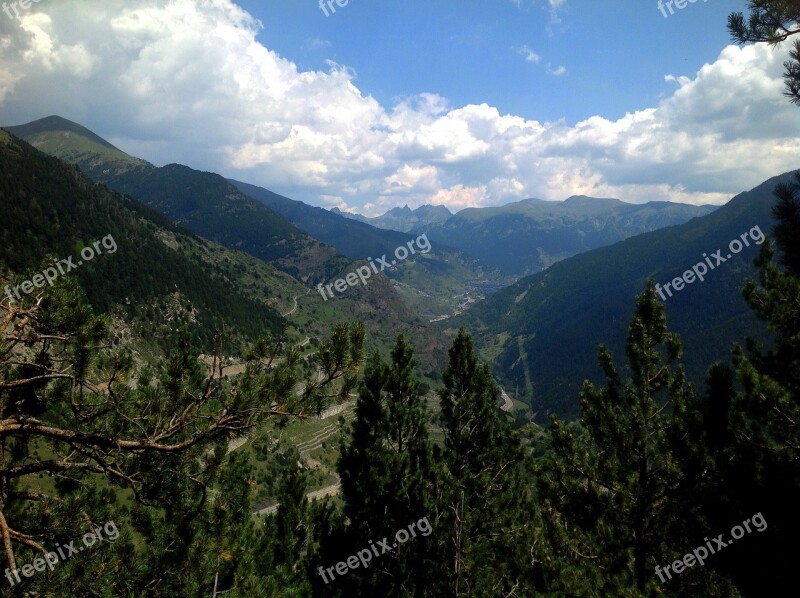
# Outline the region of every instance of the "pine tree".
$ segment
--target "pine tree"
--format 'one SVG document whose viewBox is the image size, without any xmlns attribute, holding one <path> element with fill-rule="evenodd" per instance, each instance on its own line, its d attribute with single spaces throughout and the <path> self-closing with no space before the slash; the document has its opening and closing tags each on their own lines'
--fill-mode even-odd
<svg viewBox="0 0 800 598">
<path fill-rule="evenodd" d="M 524 528 L 530 513 L 522 480 L 524 458 L 518 438 L 501 414 L 499 407 L 499 393 L 487 365 L 480 365 L 474 353 L 472 338 L 461 328 L 449 352 L 449 364 L 443 375 L 444 389 L 441 393 L 442 425 L 444 436 L 444 446 L 439 457 L 444 472 L 438 500 L 442 511 L 439 526 L 442 530 L 441 550 L 444 570 L 438 585 L 439 595 L 511 595 L 515 592 L 524 593 L 530 572 L 524 568 L 520 555 L 530 550 Z"/>
<path fill-rule="evenodd" d="M 690 539 L 676 531 L 692 521 L 693 511 L 678 500 L 687 482 L 687 428 L 692 410 L 697 409 L 693 388 L 686 383 L 682 366 L 675 367 L 682 350 L 679 338 L 667 330 L 664 308 L 650 281 L 646 291 L 637 297 L 635 314 L 629 328 L 626 347 L 630 378 L 625 380 L 614 364 L 611 353 L 603 346 L 598 356 L 608 384 L 601 389 L 586 381 L 581 396 L 579 426 L 569 427 L 553 416 L 550 430 L 552 451 L 539 479 L 553 545 L 561 557 L 559 584 L 563 590 L 574 595 L 636 596 L 662 588 L 662 583 L 653 571 L 656 566 L 671 563 Z"/>
<path fill-rule="evenodd" d="M 307 482 L 305 473 L 300 462 L 300 454 L 294 447 L 287 455 L 288 462 L 280 483 L 277 497 L 279 505 L 275 518 L 275 525 L 277 542 L 276 551 L 276 564 L 285 565 L 295 574 L 299 570 L 307 539 L 307 526 L 308 505 L 306 497 L 307 487 Z"/>
<path fill-rule="evenodd" d="M 431 515 L 430 497 L 433 480 L 424 402 L 418 393 L 418 383 L 414 377 L 413 351 L 401 334 L 397 339 L 388 366 L 376 353 L 367 365 L 356 406 L 356 417 L 348 443 L 343 445 L 338 466 L 345 504 L 344 512 L 350 523 L 348 531 L 349 545 L 355 549 L 363 548 L 369 544 L 388 537 L 390 544 L 398 531 Z M 347 581 L 362 590 L 387 595 L 423 595 L 429 577 L 425 574 L 428 547 L 423 536 L 419 536 L 370 563 L 369 569 L 350 572 Z"/>
<path fill-rule="evenodd" d="M 306 496 L 307 486 L 307 473 L 300 461 L 300 453 L 293 447 L 278 456 L 282 469 L 276 497 L 280 505 L 275 514 L 267 516 L 245 532 L 240 544 L 244 547 L 239 558 L 234 585 L 240 596 L 256 596 L 268 598 L 287 597 L 308 598 L 312 596 L 311 585 L 308 579 L 309 542 L 313 527 L 311 513 Z"/>
<path fill-rule="evenodd" d="M 316 376 L 296 392 L 303 380 L 297 351 L 286 348 L 285 338 L 262 341 L 248 354 L 247 370 L 231 384 L 202 365 L 186 331 L 180 332 L 163 368 L 153 374 L 145 368 L 134 384 L 134 361 L 130 353 L 107 348 L 108 320 L 93 315 L 74 279 L 65 277 L 45 292 L 16 303 L 0 299 L 0 527 L 8 568 L 31 561 L 47 547 L 76 540 L 96 525 L 113 520 L 120 530 L 120 541 L 72 559 L 48 575 L 24 580 L 14 592 L 54 592 L 59 595 L 206 595 L 240 588 L 240 563 L 248 558 L 245 542 L 251 532 L 252 476 L 244 456 L 229 456 L 229 440 L 265 423 L 267 419 L 303 418 L 332 400 L 346 396 L 360 365 L 364 326 L 339 326 L 318 355 Z M 282 552 L 285 562 L 296 560 L 298 548 L 290 544 Z M 288 574 L 286 584 L 297 580 Z"/>
<path fill-rule="evenodd" d="M 796 0 L 748 0 L 749 14 L 747 20 L 742 12 L 731 13 L 728 18 L 728 29 L 733 39 L 740 44 L 752 42 L 763 42 L 777 46 L 799 32 L 795 25 L 800 21 L 800 2 Z M 790 53 L 791 60 L 784 63 L 785 71 L 784 77 L 786 88 L 785 94 L 794 104 L 800 104 L 800 41 L 796 41 Z"/>
<path fill-rule="evenodd" d="M 778 200 L 772 212 L 777 221 L 775 236 L 785 271 L 774 262 L 775 251 L 769 238 L 765 241 L 755 262 L 759 269 L 759 281 L 748 281 L 744 290 L 745 300 L 774 335 L 773 347 L 766 349 L 749 339 L 744 347 L 734 346 L 732 367 L 718 366 L 714 379 L 710 379 L 705 428 L 719 430 L 711 447 L 716 465 L 712 483 L 705 494 L 708 517 L 722 527 L 760 512 L 768 524 L 766 531 L 747 538 L 736 551 L 722 555 L 720 565 L 747 595 L 762 592 L 778 596 L 794 583 L 791 577 L 796 540 L 800 530 L 796 512 L 800 499 L 800 334 L 800 261 L 800 220 L 798 216 L 799 177 L 776 188 Z M 747 571 L 755 566 L 766 574 L 755 580 Z"/>
</svg>

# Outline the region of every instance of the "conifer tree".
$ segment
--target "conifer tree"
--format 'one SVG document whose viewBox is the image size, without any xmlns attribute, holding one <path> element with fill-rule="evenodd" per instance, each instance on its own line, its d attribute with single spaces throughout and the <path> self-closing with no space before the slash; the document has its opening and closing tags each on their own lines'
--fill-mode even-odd
<svg viewBox="0 0 800 598">
<path fill-rule="evenodd" d="M 276 513 L 267 516 L 253 527 L 244 531 L 242 554 L 238 561 L 234 588 L 243 596 L 310 598 L 312 594 L 308 576 L 309 542 L 313 527 L 309 505 L 306 497 L 307 485 L 307 474 L 300 461 L 300 453 L 293 447 L 278 456 L 282 469 L 276 497 L 279 503 Z"/>
<path fill-rule="evenodd" d="M 308 505 L 306 497 L 307 487 L 306 477 L 300 462 L 300 453 L 293 447 L 287 454 L 288 462 L 280 482 L 277 497 L 279 504 L 275 518 L 275 534 L 277 542 L 276 551 L 276 563 L 285 566 L 294 573 L 298 572 L 301 566 L 301 561 L 307 542 L 307 523 Z"/>
<path fill-rule="evenodd" d="M 782 262 L 788 269 L 782 270 L 773 262 L 774 250 L 768 239 L 762 246 L 761 252 L 755 263 L 759 268 L 759 284 L 749 280 L 744 290 L 745 300 L 775 335 L 775 347 L 765 352 L 754 343 L 749 343 L 747 352 L 736 348 L 735 357 L 739 380 L 744 387 L 747 413 L 752 423 L 744 433 L 748 439 L 775 454 L 788 463 L 800 463 L 800 366 L 800 262 L 798 258 L 800 254 L 800 175 L 796 175 L 796 182 L 777 186 L 776 191 L 779 201 L 773 211 L 778 221 L 775 231 Z M 795 468 L 795 473 L 800 474 L 800 466 Z"/>
<path fill-rule="evenodd" d="M 635 314 L 629 327 L 626 348 L 630 377 L 626 380 L 618 370 L 609 351 L 602 346 L 598 357 L 608 383 L 601 389 L 586 381 L 581 395 L 579 427 L 569 427 L 553 416 L 551 432 L 552 453 L 542 471 L 540 484 L 553 547 L 561 555 L 559 589 L 576 596 L 601 595 L 636 596 L 662 588 L 656 566 L 671 563 L 685 547 L 688 539 L 680 530 L 693 520 L 692 510 L 678 501 L 687 482 L 686 466 L 688 413 L 697 408 L 693 388 L 686 383 L 682 365 L 675 367 L 682 350 L 679 338 L 667 330 L 664 308 L 650 281 L 646 291 L 637 297 Z"/>
<path fill-rule="evenodd" d="M 52 288 L 14 304 L 0 300 L 0 530 L 8 569 L 32 560 L 47 547 L 77 539 L 98 524 L 112 520 L 120 530 L 120 541 L 77 557 L 51 573 L 19 583 L 19 594 L 43 590 L 79 595 L 210 595 L 215 591 L 240 590 L 237 568 L 246 553 L 244 542 L 251 527 L 252 476 L 242 456 L 228 456 L 230 439 L 254 429 L 268 418 L 302 418 L 348 393 L 360 364 L 364 334 L 363 326 L 339 326 L 318 354 L 316 375 L 304 384 L 296 350 L 286 348 L 285 338 L 263 340 L 248 354 L 246 372 L 230 384 L 215 372 L 222 355 L 217 355 L 209 373 L 185 333 L 180 333 L 164 367 L 154 374 L 145 368 L 134 383 L 134 361 L 130 353 L 107 348 L 107 319 L 94 317 L 74 279 L 62 278 Z M 139 539 L 135 549 L 130 538 Z"/>
<path fill-rule="evenodd" d="M 391 363 L 385 364 L 377 353 L 366 366 L 349 443 L 343 446 L 338 466 L 342 484 L 342 493 L 345 503 L 344 513 L 349 521 L 348 536 L 350 546 L 359 549 L 387 537 L 392 544 L 396 532 L 432 515 L 430 497 L 433 480 L 424 401 L 418 394 L 418 383 L 414 377 L 413 351 L 400 334 L 391 354 Z M 370 563 L 369 569 L 350 572 L 346 583 L 383 595 L 423 595 L 429 577 L 426 573 L 427 554 L 430 548 L 423 536 L 418 536 Z"/>
<path fill-rule="evenodd" d="M 745 300 L 775 336 L 769 350 L 749 339 L 745 347 L 734 346 L 733 367 L 717 366 L 715 378 L 709 378 L 708 405 L 704 428 L 719 431 L 711 447 L 715 465 L 713 478 L 705 494 L 705 506 L 709 519 L 720 527 L 760 512 L 769 525 L 765 532 L 747 538 L 736 551 L 722 555 L 719 565 L 747 595 L 761 593 L 778 595 L 794 584 L 791 574 L 797 536 L 800 532 L 796 509 L 800 499 L 800 328 L 800 218 L 800 175 L 776 188 L 777 202 L 772 212 L 776 219 L 775 237 L 784 269 L 774 262 L 775 250 L 770 239 L 765 241 L 755 262 L 759 269 L 759 281 L 748 281 L 744 290 Z M 747 571 L 755 566 L 765 573 L 756 580 Z"/>
<path fill-rule="evenodd" d="M 800 20 L 800 0 L 748 0 L 749 14 L 747 18 L 741 12 L 731 13 L 728 18 L 728 29 L 733 39 L 740 44 L 751 42 L 763 42 L 773 45 L 778 45 L 800 32 L 795 26 Z M 790 53 L 791 60 L 784 62 L 785 72 L 784 77 L 786 88 L 785 94 L 794 104 L 800 104 L 800 41 L 796 40 Z"/>
<path fill-rule="evenodd" d="M 530 571 L 526 569 L 520 555 L 532 550 L 524 529 L 530 515 L 522 478 L 524 458 L 518 438 L 501 414 L 499 407 L 499 393 L 487 365 L 478 363 L 470 336 L 461 328 L 449 351 L 449 364 L 443 375 L 444 389 L 441 393 L 441 418 L 445 444 L 439 456 L 444 477 L 437 500 L 440 505 L 441 550 L 444 570 L 437 591 L 441 595 L 513 595 L 515 591 L 523 594 L 528 587 Z"/>
</svg>

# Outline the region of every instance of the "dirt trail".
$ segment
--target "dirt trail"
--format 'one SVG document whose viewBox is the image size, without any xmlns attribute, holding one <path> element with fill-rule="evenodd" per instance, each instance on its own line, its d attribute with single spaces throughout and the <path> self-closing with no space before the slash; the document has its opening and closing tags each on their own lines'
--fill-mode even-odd
<svg viewBox="0 0 800 598">
<path fill-rule="evenodd" d="M 291 315 L 297 311 L 298 307 L 298 296 L 294 296 L 294 305 L 293 309 L 286 314 L 283 314 L 282 317 L 287 317 Z"/>
<path fill-rule="evenodd" d="M 338 483 L 309 493 L 305 496 L 309 502 L 325 497 L 338 495 L 341 489 L 341 485 Z M 254 514 L 259 516 L 276 513 L 280 504 L 277 504 L 254 512 Z"/>
</svg>

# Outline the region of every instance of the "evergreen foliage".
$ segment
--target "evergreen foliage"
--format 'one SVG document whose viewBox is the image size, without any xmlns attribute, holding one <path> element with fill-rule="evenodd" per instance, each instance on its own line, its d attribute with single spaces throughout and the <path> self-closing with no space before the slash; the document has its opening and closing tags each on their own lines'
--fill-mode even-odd
<svg viewBox="0 0 800 598">
<path fill-rule="evenodd" d="M 345 515 L 350 523 L 346 531 L 347 545 L 353 548 L 353 554 L 371 541 L 394 537 L 397 531 L 424 518 L 434 518 L 431 499 L 435 482 L 425 412 L 425 403 L 417 391 L 419 382 L 414 378 L 413 350 L 399 334 L 388 365 L 376 353 L 367 364 L 356 407 L 356 417 L 348 443 L 342 446 L 338 467 L 341 480 Z M 361 593 L 375 591 L 387 595 L 425 595 L 425 587 L 430 581 L 427 556 L 431 548 L 424 537 L 418 537 L 412 543 L 398 546 L 396 551 L 377 560 L 363 573 L 349 576 L 348 580 L 353 590 Z"/>
<path fill-rule="evenodd" d="M 552 543 L 565 563 L 559 585 L 574 595 L 645 595 L 661 585 L 651 572 L 658 563 L 672 561 L 672 548 L 679 550 L 693 513 L 676 500 L 689 472 L 681 445 L 687 443 L 687 414 L 697 406 L 694 388 L 686 383 L 683 367 L 676 364 L 682 350 L 679 338 L 667 330 L 664 308 L 651 282 L 646 291 L 637 297 L 635 318 L 630 323 L 626 351 L 631 377 L 625 380 L 620 374 L 608 349 L 602 346 L 598 357 L 608 382 L 603 389 L 586 382 L 581 396 L 579 428 L 575 431 L 553 416 L 551 429 L 552 449 L 542 473 L 541 485 Z"/>
<path fill-rule="evenodd" d="M 443 530 L 439 539 L 444 565 L 438 595 L 507 595 L 525 589 L 527 575 L 522 558 L 533 547 L 526 542 L 524 523 L 531 518 L 522 476 L 525 462 L 519 439 L 499 411 L 499 393 L 487 365 L 478 363 L 471 337 L 461 328 L 449 351 L 449 364 L 443 375 L 444 389 L 441 393 L 441 423 L 444 434 L 443 448 L 437 454 L 444 475 L 437 496 L 441 514 L 438 526 Z"/>
</svg>

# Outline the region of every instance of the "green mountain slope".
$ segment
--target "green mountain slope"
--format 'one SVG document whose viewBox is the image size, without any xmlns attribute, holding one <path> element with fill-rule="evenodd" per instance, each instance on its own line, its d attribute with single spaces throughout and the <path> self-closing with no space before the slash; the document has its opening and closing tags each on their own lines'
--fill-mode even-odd
<svg viewBox="0 0 800 598">
<path fill-rule="evenodd" d="M 6 127 L 12 134 L 26 141 L 44 153 L 60 157 L 64 161 L 80 164 L 82 169 L 92 178 L 106 177 L 123 172 L 133 167 L 149 165 L 146 161 L 135 158 L 123 152 L 85 127 L 57 116 L 50 116 L 30 123 L 14 127 Z"/>
<path fill-rule="evenodd" d="M 38 151 L 26 143 L 0 130 L 0 203 L 2 210 L 0 221 L 0 268 L 8 282 L 9 274 L 19 275 L 12 286 L 41 272 L 46 258 L 64 259 L 74 256 L 77 263 L 79 249 L 111 235 L 117 247 L 115 251 L 101 255 L 63 275 L 75 278 L 86 291 L 88 299 L 97 312 L 115 312 L 136 325 L 141 336 L 157 342 L 180 322 L 187 325 L 204 350 L 209 350 L 214 335 L 224 321 L 229 346 L 240 348 L 263 333 L 279 331 L 284 321 L 280 314 L 264 302 L 246 296 L 221 276 L 209 274 L 211 269 L 186 253 L 214 250 L 210 244 L 181 230 L 156 213 L 132 200 L 95 184 L 73 167 Z"/>
<path fill-rule="evenodd" d="M 128 156 L 83 127 L 59 117 L 49 117 L 24 125 L 6 128 L 9 132 L 37 145 L 43 151 L 78 166 L 95 181 L 106 185 L 113 190 L 128 194 L 195 233 L 227 247 L 242 250 L 302 279 L 319 276 L 342 265 L 334 259 L 335 252 L 296 228 L 289 220 L 243 194 L 218 174 L 197 171 L 185 166 L 173 164 L 160 168 Z"/>
<path fill-rule="evenodd" d="M 509 392 L 518 392 L 542 417 L 547 411 L 574 414 L 583 378 L 599 379 L 596 356 L 599 343 L 605 343 L 620 357 L 633 308 L 633 297 L 644 288 L 648 277 L 663 285 L 722 248 L 727 256 L 729 243 L 757 226 L 767 235 L 772 228 L 773 186 L 790 175 L 782 175 L 738 196 L 713 213 L 678 226 L 647 233 L 558 262 L 545 271 L 523 279 L 476 306 L 460 321 L 478 332 L 484 355 L 494 358 L 495 370 Z M 731 343 L 750 335 L 760 336 L 764 330 L 745 305 L 740 293 L 745 279 L 754 275 L 752 262 L 759 248 L 751 241 L 741 252 L 709 272 L 704 282 L 696 281 L 665 301 L 669 328 L 683 336 L 688 374 L 696 381 L 702 381 L 706 366 L 729 355 Z"/>
</svg>

